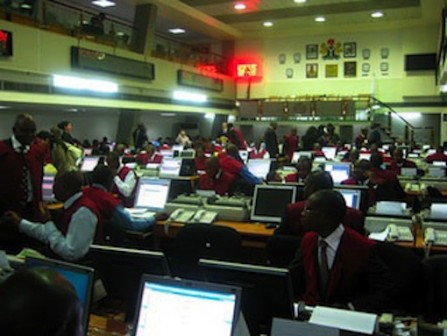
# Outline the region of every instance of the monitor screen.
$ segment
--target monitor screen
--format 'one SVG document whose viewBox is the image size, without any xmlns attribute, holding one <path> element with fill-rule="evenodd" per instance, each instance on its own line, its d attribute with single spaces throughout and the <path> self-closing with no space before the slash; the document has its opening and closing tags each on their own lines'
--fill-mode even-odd
<svg viewBox="0 0 447 336">
<path fill-rule="evenodd" d="M 164 158 L 162 159 L 167 159 L 175 157 L 174 156 L 174 151 L 172 150 L 161 150 L 159 151 L 160 155 Z"/>
<path fill-rule="evenodd" d="M 53 191 L 53 187 L 55 176 L 53 175 L 45 175 L 43 176 L 42 185 L 42 197 L 43 201 L 49 201 L 54 200 L 55 197 Z"/>
<path fill-rule="evenodd" d="M 184 146 L 183 145 L 175 144 L 177 145 L 173 145 L 172 148 L 173 151 L 179 151 L 179 152 L 184 150 Z"/>
<path fill-rule="evenodd" d="M 100 157 L 96 156 L 87 156 L 89 157 L 84 157 L 82 163 L 80 170 L 84 172 L 90 172 L 94 170 L 94 169 L 98 164 Z"/>
<path fill-rule="evenodd" d="M 270 171 L 271 164 L 271 160 L 269 159 L 258 159 L 256 160 L 249 160 L 247 164 L 247 167 L 250 172 L 255 176 L 262 179 L 265 179 L 267 175 Z"/>
<path fill-rule="evenodd" d="M 84 156 L 91 156 L 93 151 L 93 149 L 91 148 L 84 148 L 83 152 Z"/>
<path fill-rule="evenodd" d="M 444 166 L 444 167 L 446 166 L 446 162 L 444 161 L 433 161 L 432 165 L 433 164 L 435 166 Z"/>
<path fill-rule="evenodd" d="M 299 152 L 294 152 L 292 158 L 291 162 L 293 163 L 297 163 L 300 157 L 307 157 L 312 158 L 313 156 L 313 152 L 309 151 L 297 151 Z"/>
<path fill-rule="evenodd" d="M 288 204 L 296 202 L 296 186 L 264 185 L 256 185 L 254 194 L 252 210 L 251 211 L 251 220 L 255 221 L 272 222 L 280 223 Z"/>
<path fill-rule="evenodd" d="M 189 150 L 184 150 L 180 152 L 179 157 L 182 158 L 187 158 L 191 159 L 195 158 L 195 150 L 191 149 L 187 149 Z"/>
<path fill-rule="evenodd" d="M 428 169 L 427 176 L 431 177 L 440 178 L 445 177 L 445 168 L 440 166 L 430 166 Z"/>
<path fill-rule="evenodd" d="M 402 167 L 401 170 L 400 175 L 404 176 L 413 177 L 417 176 L 417 168 L 412 168 Z"/>
<path fill-rule="evenodd" d="M 143 274 L 163 275 L 170 275 L 168 263 L 166 258 L 162 252 L 143 250 L 130 249 L 118 247 L 95 245 L 91 245 L 90 252 L 92 258 L 97 272 L 103 283 L 108 295 L 112 298 L 123 300 L 127 303 L 126 319 L 129 321 L 133 320 L 136 305 L 140 281 Z"/>
<path fill-rule="evenodd" d="M 205 279 L 210 282 L 223 284 L 231 286 L 238 286 L 242 288 L 242 294 L 241 308 L 251 335 L 269 334 L 272 317 L 280 317 L 290 319 L 294 319 L 292 282 L 289 271 L 285 269 L 237 263 L 226 262 L 214 260 L 200 259 L 199 266 L 203 271 Z"/>
<path fill-rule="evenodd" d="M 322 149 L 321 149 L 325 156 L 327 160 L 334 160 L 336 156 L 337 147 L 322 147 Z"/>
<path fill-rule="evenodd" d="M 159 179 L 147 177 L 141 177 L 139 181 L 136 194 L 134 208 L 146 208 L 153 211 L 161 211 L 164 209 L 166 202 L 168 198 L 170 186 L 170 180 L 166 179 Z"/>
<path fill-rule="evenodd" d="M 345 200 L 347 206 L 358 210 L 360 209 L 361 196 L 361 192 L 360 190 L 350 189 L 338 189 L 336 188 L 334 189 L 341 193 Z"/>
<path fill-rule="evenodd" d="M 360 153 L 359 156 L 359 160 L 370 160 L 371 154 L 372 153 Z"/>
<path fill-rule="evenodd" d="M 182 161 L 181 159 L 173 158 L 168 159 L 164 158 L 162 163 L 160 167 L 160 176 L 177 177 L 181 174 L 180 173 Z"/>
<path fill-rule="evenodd" d="M 436 153 L 436 149 L 429 149 L 426 151 L 426 155 L 428 156 Z"/>
<path fill-rule="evenodd" d="M 329 172 L 332 177 L 334 184 L 339 184 L 343 181 L 348 179 L 350 176 L 350 164 L 348 163 L 326 163 L 324 169 L 325 171 Z"/>
<path fill-rule="evenodd" d="M 447 221 L 447 204 L 445 203 L 433 203 L 430 208 L 430 213 L 429 218 L 432 219 Z"/>
<path fill-rule="evenodd" d="M 73 287 L 83 308 L 83 326 L 86 333 L 88 326 L 91 296 L 92 297 L 94 278 L 94 269 L 87 267 L 51 259 L 44 259 L 29 257 L 27 257 L 25 263 L 25 267 L 28 268 L 44 267 L 53 269 L 64 277 Z"/>
<path fill-rule="evenodd" d="M 239 314 L 240 288 L 186 280 L 161 278 L 152 276 L 144 276 L 140 287 L 139 300 L 135 323 L 135 336 L 195 335 L 232 336 L 234 331 Z"/>
</svg>

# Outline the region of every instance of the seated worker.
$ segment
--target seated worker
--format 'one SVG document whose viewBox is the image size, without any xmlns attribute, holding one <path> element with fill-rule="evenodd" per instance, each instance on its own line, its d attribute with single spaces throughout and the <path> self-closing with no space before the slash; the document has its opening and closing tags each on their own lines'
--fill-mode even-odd
<svg viewBox="0 0 447 336">
<path fill-rule="evenodd" d="M 255 176 L 249 171 L 246 165 L 232 156 L 227 153 L 233 153 L 239 149 L 233 145 L 228 145 L 226 152 L 221 152 L 218 156 L 221 168 L 223 171 L 235 176 L 242 178 L 246 182 L 250 184 L 262 184 L 262 179 Z"/>
<path fill-rule="evenodd" d="M 320 171 L 314 171 L 307 178 L 304 185 L 304 200 L 288 205 L 285 214 L 279 227 L 275 230 L 275 234 L 292 235 L 300 237 L 304 235 L 305 231 L 302 217 L 306 204 L 306 200 L 315 192 L 320 190 L 333 189 L 333 181 L 331 176 L 328 172 Z M 364 215 L 358 210 L 353 208 L 347 207 L 346 213 L 342 221 L 343 225 L 357 231 L 362 234 L 364 233 Z"/>
<path fill-rule="evenodd" d="M 128 211 L 124 208 L 119 199 L 115 198 L 109 190 L 110 190 L 113 184 L 115 174 L 113 169 L 107 166 L 102 165 L 98 165 L 94 170 L 92 174 L 92 185 L 83 189 L 83 194 L 95 201 L 98 210 L 102 217 L 111 221 L 115 225 L 124 230 L 137 231 L 146 231 L 155 223 L 156 219 L 155 217 L 143 218 L 132 218 Z"/>
<path fill-rule="evenodd" d="M 206 167 L 206 162 L 208 158 L 205 155 L 205 151 L 204 146 L 202 143 L 195 145 L 195 152 L 196 150 L 195 159 L 195 164 L 197 171 L 205 171 Z"/>
<path fill-rule="evenodd" d="M 111 192 L 114 194 L 117 194 L 122 203 L 126 207 L 133 207 L 135 200 L 135 196 L 137 185 L 138 178 L 133 170 L 128 167 L 121 164 L 119 155 L 114 152 L 109 152 L 106 157 L 106 161 L 108 166 L 116 172 L 116 174 L 113 180 L 113 184 Z"/>
<path fill-rule="evenodd" d="M 259 140 L 256 140 L 254 146 L 250 148 L 249 157 L 249 159 L 268 159 L 271 157 L 265 148 L 265 146 L 260 138 Z"/>
<path fill-rule="evenodd" d="M 92 200 L 82 193 L 82 188 L 84 180 L 82 172 L 71 171 L 56 177 L 53 188 L 54 193 L 57 200 L 64 203 L 64 209 L 57 221 L 57 228 L 53 221 L 49 220 L 44 224 L 38 223 L 34 223 L 20 217 L 17 213 L 10 211 L 6 212 L 2 218 L 3 226 L 8 226 L 42 242 L 49 245 L 52 251 L 63 259 L 70 261 L 78 260 L 84 257 L 88 252 L 92 242 L 98 243 L 102 242 L 103 233 L 102 226 L 102 219 L 97 206 Z"/>
<path fill-rule="evenodd" d="M 378 256 L 374 248 L 375 243 L 342 224 L 343 219 L 346 214 L 346 205 L 343 196 L 338 192 L 331 190 L 320 190 L 310 195 L 303 213 L 304 226 L 308 227 L 308 231 L 304 236 L 295 258 L 289 266 L 292 275 L 295 293 L 299 299 L 312 306 L 323 305 L 375 313 L 380 313 L 388 306 L 389 296 L 394 287 L 392 279 L 386 266 Z"/>
<path fill-rule="evenodd" d="M 400 184 L 397 178 L 397 174 L 392 171 L 388 171 L 382 168 L 383 160 L 382 156 L 378 153 L 372 153 L 370 158 L 371 166 L 372 166 L 369 177 L 370 182 L 376 186 L 375 197 L 375 201 L 400 201 L 405 199 L 405 193 Z"/>
<path fill-rule="evenodd" d="M 396 148 L 393 153 L 393 157 L 390 164 L 389 170 L 396 172 L 399 176 L 401 173 L 401 169 L 402 167 L 407 168 L 417 168 L 416 164 L 412 161 L 408 160 L 404 158 L 404 153 L 402 149 L 403 148 Z"/>
<path fill-rule="evenodd" d="M 235 176 L 227 172 L 224 172 L 221 168 L 219 160 L 217 157 L 211 157 L 206 161 L 205 168 L 206 174 L 201 175 L 198 181 L 197 189 L 202 190 L 214 190 L 217 194 L 222 196 L 227 194 L 231 194 L 233 184 L 235 180 Z"/>
<path fill-rule="evenodd" d="M 444 148 L 441 146 L 440 146 L 436 149 L 436 153 L 429 155 L 425 158 L 425 161 L 430 164 L 431 164 L 435 161 L 440 161 L 447 162 L 447 155 L 444 154 Z"/>
<path fill-rule="evenodd" d="M 0 285 L 0 329 L 2 335 L 27 336 L 31 335 L 76 336 L 86 335 L 86 331 L 83 330 L 82 321 L 83 310 L 73 287 L 67 280 L 54 270 L 46 268 L 37 268 L 33 269 L 22 269 L 18 270 Z"/>
<path fill-rule="evenodd" d="M 156 153 L 156 149 L 153 145 L 149 144 L 144 147 L 144 149 L 139 152 L 136 159 L 137 163 L 141 165 L 146 165 L 149 163 L 154 163 L 159 164 L 162 162 L 163 158 L 160 154 Z"/>
<path fill-rule="evenodd" d="M 297 172 L 296 173 L 290 174 L 285 176 L 285 182 L 305 182 L 305 181 L 311 172 L 312 168 L 312 159 L 306 156 L 304 156 L 299 158 L 297 162 L 296 167 Z"/>
</svg>

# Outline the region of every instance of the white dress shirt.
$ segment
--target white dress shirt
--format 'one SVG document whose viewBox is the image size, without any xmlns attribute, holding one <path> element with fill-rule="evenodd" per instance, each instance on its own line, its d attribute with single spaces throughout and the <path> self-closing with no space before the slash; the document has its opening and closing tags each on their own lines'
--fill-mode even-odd
<svg viewBox="0 0 447 336">
<path fill-rule="evenodd" d="M 118 175 L 124 166 L 121 165 L 118 170 L 117 174 L 114 178 L 114 182 L 116 186 L 120 193 L 126 197 L 130 197 L 135 188 L 136 184 L 136 179 L 135 172 L 131 170 L 125 177 L 124 181 L 120 179 Z"/>
<path fill-rule="evenodd" d="M 327 256 L 327 260 L 329 269 L 331 270 L 333 266 L 337 250 L 341 240 L 343 234 L 345 230 L 342 224 L 340 224 L 330 235 L 325 238 L 324 239 L 320 237 L 319 240 L 325 240 L 327 244 L 326 252 Z M 321 261 L 320 248 L 319 250 L 319 261 Z"/>
<path fill-rule="evenodd" d="M 87 254 L 88 250 L 94 239 L 98 220 L 95 214 L 89 209 L 85 207 L 80 207 L 72 216 L 68 228 L 66 236 L 61 233 L 51 220 L 44 224 L 35 223 L 22 219 L 19 225 L 19 231 L 42 242 L 49 244 L 53 252 L 54 252 L 65 260 L 72 261 L 80 259 Z M 79 192 L 69 198 L 64 204 L 64 210 L 68 209 L 71 205 L 83 195 Z"/>
</svg>

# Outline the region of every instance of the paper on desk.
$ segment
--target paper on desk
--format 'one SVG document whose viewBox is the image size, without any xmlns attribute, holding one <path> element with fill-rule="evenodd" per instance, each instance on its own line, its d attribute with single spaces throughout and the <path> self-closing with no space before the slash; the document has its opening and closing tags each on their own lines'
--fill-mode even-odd
<svg viewBox="0 0 447 336">
<path fill-rule="evenodd" d="M 378 316 L 377 315 L 333 308 L 317 306 L 314 310 L 310 319 L 309 323 L 330 327 L 339 328 L 339 329 L 368 334 L 373 334 L 376 328 Z"/>
<path fill-rule="evenodd" d="M 377 232 L 369 233 L 371 234 L 367 237 L 370 239 L 378 241 L 385 241 L 387 238 L 389 234 L 389 226 L 388 226 L 381 232 Z"/>
</svg>

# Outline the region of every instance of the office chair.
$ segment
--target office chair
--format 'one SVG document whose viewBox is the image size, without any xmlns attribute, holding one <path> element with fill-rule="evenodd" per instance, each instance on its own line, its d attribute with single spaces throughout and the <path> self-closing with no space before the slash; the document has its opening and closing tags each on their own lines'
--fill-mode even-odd
<svg viewBox="0 0 447 336">
<path fill-rule="evenodd" d="M 414 252 L 407 248 L 391 243 L 379 242 L 375 247 L 378 254 L 389 269 L 391 278 L 394 284 L 390 299 L 391 305 L 388 310 L 394 313 L 417 314 L 422 311 L 421 303 L 424 297 L 424 291 L 420 289 L 423 282 L 423 268 L 419 257 Z"/>
<path fill-rule="evenodd" d="M 190 279 L 200 280 L 204 278 L 199 273 L 199 269 L 197 265 L 200 258 L 213 259 L 228 261 L 240 261 L 241 249 L 241 237 L 239 233 L 232 228 L 217 225 L 201 224 L 190 224 L 183 227 L 177 234 L 170 258 L 170 266 L 172 275 Z"/>
<path fill-rule="evenodd" d="M 423 260 L 424 274 L 424 278 L 426 286 L 426 294 L 424 312 L 424 317 L 427 322 L 436 322 L 447 318 L 447 288 L 445 284 L 447 283 L 447 255 L 436 255 Z"/>
<path fill-rule="evenodd" d="M 301 242 L 301 238 L 294 236 L 288 235 L 284 235 L 276 234 L 269 238 L 266 244 L 266 249 L 268 262 L 270 266 L 277 267 L 282 267 L 286 268 L 288 266 L 295 256 L 296 251 L 300 246 Z"/>
</svg>

